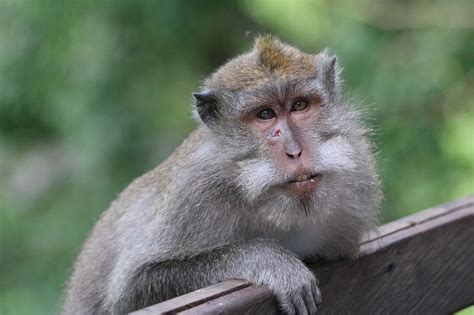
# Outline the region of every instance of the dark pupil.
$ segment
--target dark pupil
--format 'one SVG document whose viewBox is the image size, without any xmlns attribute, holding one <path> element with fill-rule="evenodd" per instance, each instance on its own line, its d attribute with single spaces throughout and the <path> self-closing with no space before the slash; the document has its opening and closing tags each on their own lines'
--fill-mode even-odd
<svg viewBox="0 0 474 315">
<path fill-rule="evenodd" d="M 272 109 L 268 108 L 264 109 L 259 112 L 258 111 L 257 117 L 261 119 L 267 120 L 272 118 L 276 116 L 274 111 Z"/>
</svg>

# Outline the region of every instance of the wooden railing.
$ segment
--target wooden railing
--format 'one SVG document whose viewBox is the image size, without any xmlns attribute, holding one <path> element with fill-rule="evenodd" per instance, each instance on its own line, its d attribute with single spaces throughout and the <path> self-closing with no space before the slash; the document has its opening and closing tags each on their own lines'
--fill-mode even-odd
<svg viewBox="0 0 474 315">
<path fill-rule="evenodd" d="M 474 304 L 474 195 L 432 208 L 384 225 L 362 242 L 360 248 L 360 257 L 356 260 L 346 260 L 325 264 L 311 263 L 307 264 L 319 278 L 323 301 L 318 310 L 318 314 L 449 314 L 468 306 Z M 252 285 L 244 281 L 236 280 L 227 280 L 215 285 L 195 291 L 132 313 L 133 315 L 157 314 L 261 314 L 260 310 L 268 307 L 278 314 L 278 306 L 270 290 L 265 287 Z"/>
</svg>

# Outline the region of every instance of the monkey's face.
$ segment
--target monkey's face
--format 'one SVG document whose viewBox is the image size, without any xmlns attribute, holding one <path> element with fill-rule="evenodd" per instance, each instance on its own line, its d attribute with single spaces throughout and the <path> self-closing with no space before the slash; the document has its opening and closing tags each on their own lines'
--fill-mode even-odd
<svg viewBox="0 0 474 315">
<path fill-rule="evenodd" d="M 322 174 L 317 171 L 315 167 L 316 160 L 313 147 L 314 143 L 313 135 L 315 131 L 314 127 L 321 118 L 322 100 L 318 93 L 313 89 L 305 91 L 295 86 L 299 85 L 286 82 L 273 82 L 268 85 L 258 88 L 250 93 L 256 96 L 252 101 L 248 101 L 241 116 L 245 128 L 251 131 L 252 142 L 259 142 L 260 156 L 271 163 L 274 171 L 279 176 L 267 176 L 271 186 L 284 191 L 297 198 L 309 198 L 318 187 Z M 286 91 L 281 87 L 287 87 Z M 247 96 L 248 100 L 253 98 Z"/>
<path fill-rule="evenodd" d="M 207 79 L 201 92 L 195 94 L 196 101 L 195 114 L 209 128 L 216 139 L 229 185 L 237 186 L 245 200 L 251 203 L 266 219 L 279 225 L 286 224 L 285 229 L 304 224 L 309 214 L 314 220 L 314 215 L 328 216 L 343 213 L 347 218 L 367 207 L 374 208 L 380 198 L 377 178 L 370 146 L 366 138 L 366 129 L 358 123 L 357 112 L 340 100 L 339 71 L 334 57 L 325 52 L 315 55 L 306 54 L 272 39 L 263 39 L 256 43 L 255 49 L 230 61 Z M 305 209 L 306 217 L 294 209 Z"/>
<path fill-rule="evenodd" d="M 357 123 L 356 114 L 349 106 L 331 98 L 322 80 L 314 77 L 279 78 L 245 91 L 240 91 L 233 104 L 240 102 L 238 113 L 227 126 L 233 125 L 234 134 L 223 137 L 224 143 L 237 144 L 233 151 L 239 153 L 238 158 L 234 159 L 236 167 L 235 181 L 246 200 L 255 205 L 257 210 L 267 222 L 272 222 L 282 229 L 287 230 L 303 226 L 309 222 L 322 222 L 333 216 L 344 216 L 350 221 L 354 214 L 359 213 L 366 207 L 375 207 L 379 199 L 378 182 L 369 143 L 365 136 L 366 130 Z"/>
</svg>

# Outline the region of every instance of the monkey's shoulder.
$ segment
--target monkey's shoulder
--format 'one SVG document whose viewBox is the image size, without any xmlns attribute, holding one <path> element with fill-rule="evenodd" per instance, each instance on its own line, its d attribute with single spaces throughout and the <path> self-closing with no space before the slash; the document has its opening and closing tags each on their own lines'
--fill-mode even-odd
<svg viewBox="0 0 474 315">
<path fill-rule="evenodd" d="M 136 178 L 118 195 L 104 215 L 107 221 L 116 221 L 126 214 L 129 216 L 152 215 L 160 216 L 164 214 L 170 205 L 170 197 L 175 196 L 184 188 L 179 184 L 187 180 L 182 176 L 192 176 L 194 172 L 191 172 L 200 156 L 205 156 L 208 145 L 204 140 L 208 131 L 201 127 L 194 130 L 170 156 L 154 168 L 142 175 Z"/>
</svg>

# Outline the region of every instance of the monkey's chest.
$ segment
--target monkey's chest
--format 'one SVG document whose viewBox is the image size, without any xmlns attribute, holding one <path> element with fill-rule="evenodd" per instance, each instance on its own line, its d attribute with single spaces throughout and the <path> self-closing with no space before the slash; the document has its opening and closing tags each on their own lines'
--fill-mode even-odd
<svg viewBox="0 0 474 315">
<path fill-rule="evenodd" d="M 313 256 L 318 254 L 318 249 L 321 248 L 324 242 L 324 237 L 323 232 L 321 228 L 318 224 L 308 224 L 301 229 L 290 234 L 285 235 L 282 239 L 283 244 L 290 250 L 294 252 L 298 256 L 301 258 L 305 258 L 309 256 Z"/>
</svg>

